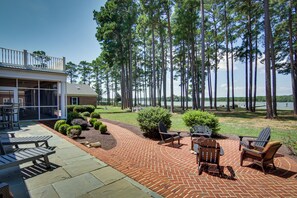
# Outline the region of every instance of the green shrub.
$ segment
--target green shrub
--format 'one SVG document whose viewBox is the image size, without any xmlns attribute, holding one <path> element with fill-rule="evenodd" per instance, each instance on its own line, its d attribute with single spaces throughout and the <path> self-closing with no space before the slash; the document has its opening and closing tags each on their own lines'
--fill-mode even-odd
<svg viewBox="0 0 297 198">
<path fill-rule="evenodd" d="M 85 112 L 89 112 L 90 113 L 94 112 L 95 108 L 93 105 L 76 105 L 73 110 L 75 112 L 81 113 Z"/>
<path fill-rule="evenodd" d="M 69 114 L 68 112 L 67 119 L 67 124 L 71 124 L 71 122 L 73 119 L 80 118 L 84 119 L 79 113 L 75 112 L 70 112 Z"/>
<path fill-rule="evenodd" d="M 82 129 L 80 125 L 76 125 L 68 127 L 67 132 L 67 136 L 72 137 L 77 136 L 75 137 L 79 137 L 81 135 Z"/>
<path fill-rule="evenodd" d="M 97 112 L 92 112 L 90 116 L 92 117 L 90 118 L 96 118 L 100 119 L 101 117 L 99 113 Z"/>
<path fill-rule="evenodd" d="M 102 133 L 100 134 L 105 134 L 107 131 L 107 126 L 103 124 L 101 124 L 99 128 L 99 131 Z"/>
<path fill-rule="evenodd" d="M 54 130 L 58 131 L 60 126 L 63 124 L 66 124 L 66 120 L 60 120 L 56 121 L 56 122 L 54 126 Z"/>
<path fill-rule="evenodd" d="M 63 134 L 66 135 L 68 127 L 70 127 L 70 125 L 68 124 L 64 124 L 60 125 L 60 126 L 58 131 Z"/>
<path fill-rule="evenodd" d="M 217 117 L 214 114 L 197 110 L 188 110 L 182 117 L 182 118 L 186 126 L 191 127 L 192 127 L 195 125 L 205 125 L 209 127 L 215 135 L 220 129 L 219 126 L 219 122 Z"/>
<path fill-rule="evenodd" d="M 168 129 L 171 127 L 171 121 L 170 119 L 171 115 L 168 110 L 165 109 L 160 107 L 149 107 L 151 108 L 146 108 L 139 111 L 138 115 L 137 120 L 141 129 L 144 133 L 144 136 L 151 138 L 160 138 L 158 127 L 159 122 L 163 122 Z"/>
<path fill-rule="evenodd" d="M 102 122 L 98 120 L 95 122 L 94 123 L 94 127 L 97 131 L 99 128 L 101 124 L 102 126 Z"/>
<path fill-rule="evenodd" d="M 82 113 L 81 114 L 81 115 L 86 117 L 90 117 L 90 112 L 86 111 Z"/>
<path fill-rule="evenodd" d="M 67 105 L 67 110 L 68 114 L 69 112 L 73 112 L 73 110 L 76 105 Z"/>
<path fill-rule="evenodd" d="M 94 122 L 98 121 L 97 120 L 97 118 L 91 118 L 89 121 L 90 125 L 93 126 L 94 126 Z"/>
</svg>

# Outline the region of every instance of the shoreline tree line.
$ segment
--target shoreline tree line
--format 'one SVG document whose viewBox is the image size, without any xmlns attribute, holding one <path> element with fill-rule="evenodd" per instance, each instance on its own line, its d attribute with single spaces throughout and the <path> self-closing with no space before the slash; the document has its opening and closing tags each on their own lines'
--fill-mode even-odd
<svg viewBox="0 0 297 198">
<path fill-rule="evenodd" d="M 244 0 L 239 3 L 234 0 L 162 0 L 158 1 L 150 0 L 107 0 L 104 6 L 98 11 L 93 12 L 97 27 L 96 37 L 102 48 L 102 52 L 97 59 L 87 64 L 82 61 L 77 68 L 81 82 L 87 84 L 93 84 L 99 100 L 104 90 L 109 101 L 112 96 L 121 97 L 122 108 L 130 108 L 137 104 L 137 98 L 144 98 L 144 105 L 170 107 L 171 112 L 174 112 L 174 93 L 173 80 L 179 81 L 182 109 L 188 109 L 189 96 L 193 103 L 192 108 L 205 110 L 205 98 L 209 98 L 210 108 L 217 108 L 217 80 L 220 60 L 225 59 L 227 69 L 226 74 L 227 91 L 225 97 L 227 102 L 226 111 L 235 108 L 234 81 L 234 61 L 244 62 L 245 78 L 245 97 L 246 109 L 252 112 L 256 110 L 257 94 L 257 78 L 265 78 L 266 94 L 265 98 L 266 104 L 267 118 L 277 117 L 277 94 L 276 89 L 277 79 L 276 72 L 291 76 L 291 82 L 294 114 L 297 115 L 297 18 L 296 14 L 297 2 L 292 0 L 271 1 L 267 0 Z M 265 76 L 261 76 L 257 73 L 259 61 L 265 64 Z M 168 84 L 170 88 L 170 96 L 166 95 Z M 208 87 L 208 96 L 205 95 L 205 87 Z M 170 104 L 167 104 L 166 97 L 170 97 Z M 170 81 L 166 81 L 168 73 Z M 68 68 L 68 74 L 73 73 Z"/>
</svg>

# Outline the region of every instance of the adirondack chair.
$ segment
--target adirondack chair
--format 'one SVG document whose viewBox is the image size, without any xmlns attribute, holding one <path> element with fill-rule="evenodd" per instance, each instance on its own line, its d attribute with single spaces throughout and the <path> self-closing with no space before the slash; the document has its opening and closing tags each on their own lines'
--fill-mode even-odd
<svg viewBox="0 0 297 198">
<path fill-rule="evenodd" d="M 266 144 L 262 151 L 255 150 L 253 149 L 243 148 L 243 150 L 241 154 L 240 164 L 242 167 L 243 163 L 243 159 L 244 160 L 248 158 L 252 159 L 254 164 L 260 165 L 265 175 L 266 173 L 264 167 L 265 166 L 268 164 L 272 164 L 274 169 L 276 169 L 275 165 L 274 164 L 274 157 L 277 151 L 281 146 L 282 144 L 278 141 L 273 141 L 275 142 L 270 142 Z"/>
<path fill-rule="evenodd" d="M 215 142 L 217 141 L 213 139 L 204 139 L 203 141 L 199 142 L 199 148 L 198 163 L 198 167 L 199 175 L 201 175 L 202 171 L 202 165 L 205 164 L 214 164 L 216 165 L 219 172 L 219 175 L 222 176 L 222 172 L 219 164 L 220 160 L 220 151 L 221 149 L 219 143 Z"/>
<path fill-rule="evenodd" d="M 46 168 L 50 169 L 51 168 L 50 163 L 48 157 L 48 156 L 56 152 L 43 147 L 30 148 L 15 152 L 7 154 L 6 153 L 3 147 L 1 140 L 0 141 L 0 166 L 0 170 L 3 169 L 19 165 L 23 163 L 29 162 L 32 161 L 35 165 L 37 159 L 44 158 L 44 161 L 46 165 Z"/>
<path fill-rule="evenodd" d="M 178 141 L 178 145 L 180 145 L 180 138 L 181 140 L 180 132 L 169 132 L 167 131 L 167 127 L 165 126 L 163 122 L 159 122 L 158 129 L 159 129 L 159 133 L 161 137 L 161 143 L 166 143 L 171 142 L 173 147 L 174 145 L 174 141 L 176 140 Z"/>
<path fill-rule="evenodd" d="M 210 138 L 212 134 L 212 130 L 207 126 L 203 125 L 197 125 L 193 126 L 190 130 L 190 134 L 191 138 L 192 141 L 192 137 L 195 136 L 202 136 Z"/>
<path fill-rule="evenodd" d="M 248 148 L 252 148 L 258 150 L 260 150 L 264 148 L 267 143 L 268 143 L 270 139 L 271 131 L 269 127 L 265 128 L 260 132 L 260 133 L 258 137 L 250 136 L 239 136 L 240 139 L 239 144 L 239 150 L 241 150 L 241 146 L 247 147 Z M 248 139 L 244 140 L 244 138 L 254 138 L 252 139 Z"/>
</svg>

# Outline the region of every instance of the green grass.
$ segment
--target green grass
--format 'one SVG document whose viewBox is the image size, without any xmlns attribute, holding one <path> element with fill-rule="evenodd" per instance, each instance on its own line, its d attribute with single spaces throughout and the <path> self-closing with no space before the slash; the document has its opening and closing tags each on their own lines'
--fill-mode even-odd
<svg viewBox="0 0 297 198">
<path fill-rule="evenodd" d="M 211 111 L 219 118 L 220 128 L 219 134 L 240 135 L 258 136 L 258 135 L 262 129 L 269 126 L 272 132 L 272 140 L 278 140 L 288 144 L 292 147 L 295 147 L 297 151 L 297 124 L 296 126 L 297 117 L 293 116 L 292 112 L 288 111 L 279 111 L 279 117 L 276 119 L 265 119 L 266 112 L 263 110 L 258 111 L 255 113 L 246 112 L 245 110 L 241 109 L 237 109 L 231 112 L 227 112 L 223 109 L 216 111 Z M 121 110 L 120 107 L 114 107 L 108 106 L 106 110 L 105 107 L 100 107 L 95 111 L 100 112 L 102 118 L 113 120 L 124 123 L 136 126 L 139 126 L 137 120 L 138 112 L 128 112 L 125 110 Z M 171 118 L 172 124 L 171 130 L 180 131 L 189 131 L 189 129 L 184 123 L 182 119 L 182 113 L 174 113 Z"/>
</svg>

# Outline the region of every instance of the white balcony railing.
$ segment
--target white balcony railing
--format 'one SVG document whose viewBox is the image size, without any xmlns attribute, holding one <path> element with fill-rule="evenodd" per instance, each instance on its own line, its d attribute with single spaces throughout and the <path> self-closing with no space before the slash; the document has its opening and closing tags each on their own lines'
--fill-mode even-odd
<svg viewBox="0 0 297 198">
<path fill-rule="evenodd" d="M 36 54 L 30 53 L 25 50 L 21 51 L 3 48 L 0 47 L 0 66 L 11 67 L 15 68 L 28 69 L 34 70 L 51 71 L 65 72 L 65 58 L 59 58 L 48 56 L 37 56 Z"/>
</svg>

